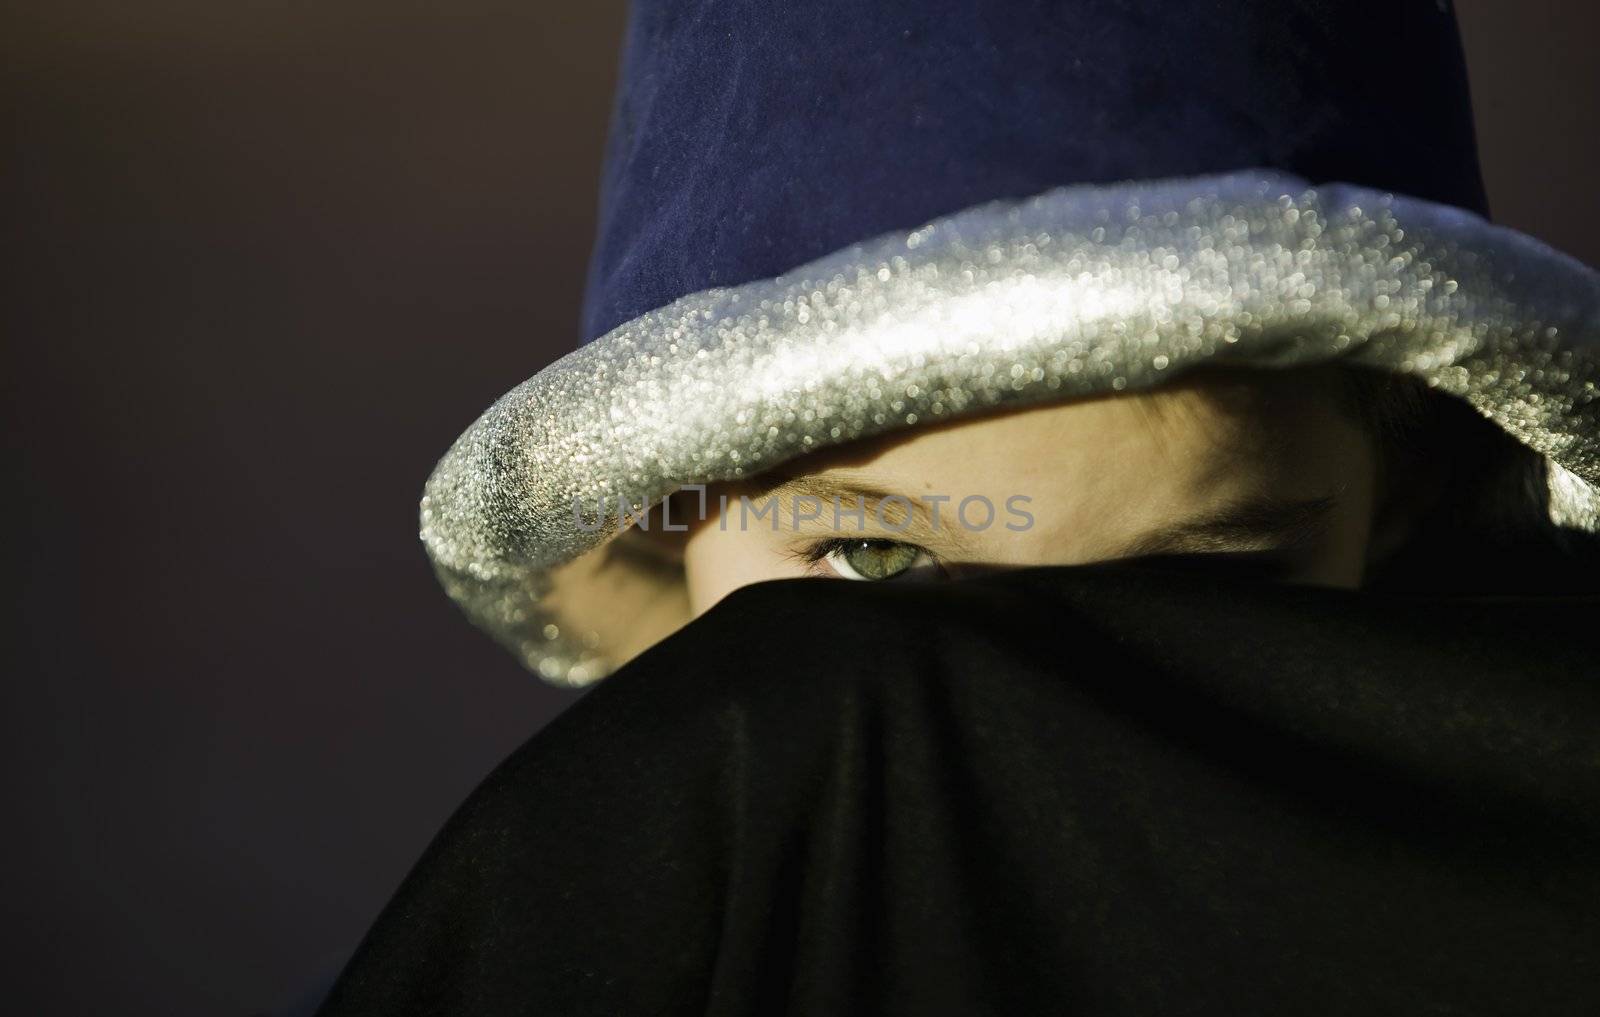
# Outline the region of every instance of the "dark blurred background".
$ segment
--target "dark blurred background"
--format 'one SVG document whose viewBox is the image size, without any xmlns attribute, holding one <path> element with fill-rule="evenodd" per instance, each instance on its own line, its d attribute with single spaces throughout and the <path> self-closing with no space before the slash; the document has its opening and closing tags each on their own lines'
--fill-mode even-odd
<svg viewBox="0 0 1600 1017">
<path fill-rule="evenodd" d="M 332 976 L 443 818 L 491 766 L 573 699 L 541 686 L 466 624 L 435 586 L 416 538 L 415 503 L 432 462 L 489 401 L 573 345 L 623 4 L 241 0 L 73 0 L 10 10 L 0 36 L 15 114 L 6 160 L 6 399 L 15 589 L 5 710 L 5 1012 L 20 1014 L 247 1014 L 283 1007 Z M 1591 59 L 1600 7 L 1570 0 L 1460 0 L 1495 217 L 1600 265 L 1600 63 Z"/>
</svg>

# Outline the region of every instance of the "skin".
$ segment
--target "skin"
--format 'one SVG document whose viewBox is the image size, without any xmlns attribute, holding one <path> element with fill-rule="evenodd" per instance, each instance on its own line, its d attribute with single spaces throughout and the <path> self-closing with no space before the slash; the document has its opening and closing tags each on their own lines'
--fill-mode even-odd
<svg viewBox="0 0 1600 1017">
<path fill-rule="evenodd" d="M 1155 557 L 1172 564 L 1223 570 L 1278 581 L 1356 589 L 1374 561 L 1392 547 L 1405 522 L 1387 510 L 1381 458 L 1369 433 L 1337 404 L 1325 372 L 1298 370 L 1203 374 L 1144 393 L 1086 399 L 926 427 L 809 456 L 746 482 L 711 487 L 703 519 L 688 491 L 674 499 L 673 518 L 690 524 L 681 545 L 690 613 L 697 616 L 737 587 L 766 580 L 800 576 L 894 582 L 942 582 L 988 569 Z M 775 502 L 777 523 L 741 512 L 739 497 Z M 975 494 L 995 505 L 994 521 L 985 527 L 981 501 L 959 518 L 956 503 Z M 852 510 L 860 491 L 866 521 L 846 510 L 835 525 L 831 499 Z M 923 505 L 918 518 L 904 513 L 906 502 L 880 502 L 892 493 Z M 938 525 L 932 525 L 930 496 L 940 496 Z"/>
</svg>

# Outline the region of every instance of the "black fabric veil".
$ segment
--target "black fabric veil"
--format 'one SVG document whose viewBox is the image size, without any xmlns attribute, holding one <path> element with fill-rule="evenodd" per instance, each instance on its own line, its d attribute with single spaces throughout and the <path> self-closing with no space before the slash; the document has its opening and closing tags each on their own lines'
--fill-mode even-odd
<svg viewBox="0 0 1600 1017">
<path fill-rule="evenodd" d="M 1600 1013 L 1600 694 L 1593 634 L 1600 600 L 1591 581 L 1557 593 L 1354 592 L 1269 585 L 1127 563 L 1034 569 L 941 585 L 789 580 L 744 589 L 595 688 L 502 765 L 449 822 L 374 927 L 321 1011 L 322 1015 L 778 1015 Z"/>
</svg>

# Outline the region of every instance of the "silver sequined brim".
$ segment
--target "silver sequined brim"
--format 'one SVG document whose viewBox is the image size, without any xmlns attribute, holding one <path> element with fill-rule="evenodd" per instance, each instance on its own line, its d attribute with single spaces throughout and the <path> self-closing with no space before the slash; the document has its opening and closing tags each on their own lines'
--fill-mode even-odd
<svg viewBox="0 0 1600 1017">
<path fill-rule="evenodd" d="M 1217 177 L 1058 189 L 1021 202 L 990 203 L 836 252 L 777 278 L 695 293 L 634 319 L 559 360 L 499 399 L 457 440 L 426 483 L 420 534 L 443 585 L 471 618 L 547 680 L 580 685 L 603 675 L 611 662 L 584 617 L 557 618 L 546 603 L 551 571 L 603 545 L 616 529 L 579 526 L 573 505 L 654 503 L 684 485 L 744 477 L 814 450 L 876 434 L 996 408 L 1160 385 L 1198 364 L 1305 365 L 1336 359 L 1411 374 L 1466 401 L 1554 463 L 1555 510 L 1562 524 L 1595 529 L 1600 456 L 1596 385 L 1600 378 L 1600 273 L 1534 240 L 1458 209 L 1343 185 L 1316 188 L 1288 175 L 1251 172 Z"/>
</svg>

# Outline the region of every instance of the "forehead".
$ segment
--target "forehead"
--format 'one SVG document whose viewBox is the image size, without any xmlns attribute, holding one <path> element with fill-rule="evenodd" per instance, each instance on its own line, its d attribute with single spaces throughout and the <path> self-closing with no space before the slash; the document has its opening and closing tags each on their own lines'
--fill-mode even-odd
<svg viewBox="0 0 1600 1017">
<path fill-rule="evenodd" d="M 1132 455 L 1145 465 L 1163 462 L 1187 472 L 1218 459 L 1260 458 L 1281 455 L 1340 420 L 1325 376 L 1312 371 L 1233 371 L 1201 374 L 1149 391 L 1075 400 L 932 425 L 814 453 L 779 471 L 786 477 L 808 474 L 841 474 L 867 470 L 883 478 L 932 480 L 955 473 L 974 482 L 997 473 L 1071 474 L 1073 468 L 1122 461 Z"/>
<path fill-rule="evenodd" d="M 739 486 L 742 492 L 819 493 L 859 490 L 959 502 L 977 494 L 1000 506 L 1016 496 L 1028 499 L 1038 523 L 1025 534 L 1004 534 L 1004 548 L 984 548 L 993 560 L 1026 560 L 1054 548 L 1093 557 L 1181 518 L 1265 495 L 1287 500 L 1325 498 L 1367 468 L 1365 442 L 1338 408 L 1324 381 L 1305 372 L 1227 372 L 1145 392 L 1079 400 L 925 427 L 814 454 Z"/>
</svg>

